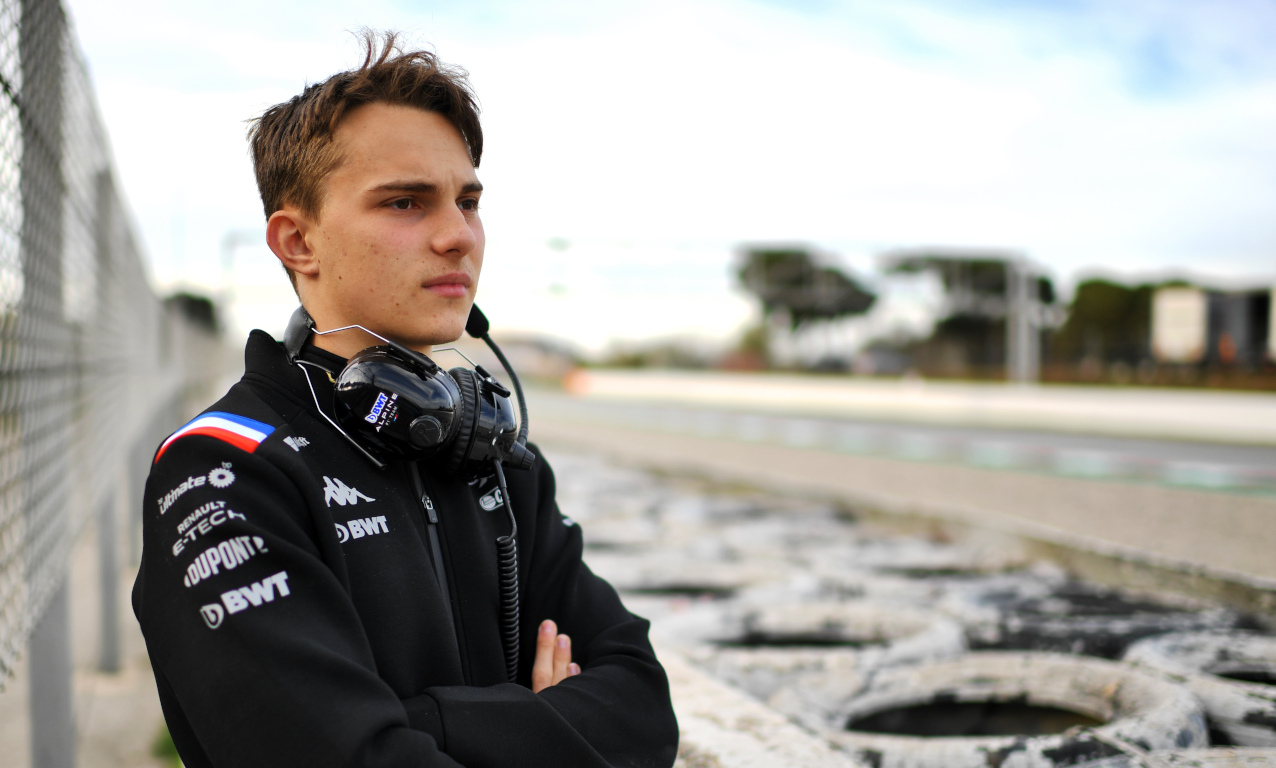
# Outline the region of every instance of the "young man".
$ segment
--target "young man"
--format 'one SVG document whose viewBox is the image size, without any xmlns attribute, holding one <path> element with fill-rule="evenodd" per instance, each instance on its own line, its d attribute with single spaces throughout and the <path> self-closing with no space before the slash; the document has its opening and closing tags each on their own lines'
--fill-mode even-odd
<svg viewBox="0 0 1276 768">
<path fill-rule="evenodd" d="M 507 679 L 496 540 L 511 527 L 492 477 L 468 478 L 433 460 L 373 462 L 334 419 L 334 382 L 351 356 L 382 341 L 355 328 L 330 335 L 301 335 L 294 350 L 255 330 L 247 342 L 245 375 L 221 401 L 160 445 L 146 489 L 143 560 L 133 594 L 170 732 L 186 766 L 669 766 L 675 757 L 677 734 L 665 676 L 647 640 L 647 622 L 626 612 L 612 589 L 583 566 L 580 529 L 555 508 L 553 475 L 544 460 L 505 473 L 518 533 L 522 655 L 515 683 Z M 267 242 L 287 270 L 317 332 L 356 325 L 420 352 L 460 336 L 474 301 L 484 250 L 477 169 L 483 144 L 476 108 L 463 73 L 442 67 L 430 53 L 400 53 L 389 34 L 380 44 L 369 35 L 364 66 L 339 74 L 266 111 L 251 131 L 253 159 L 268 221 Z"/>
</svg>

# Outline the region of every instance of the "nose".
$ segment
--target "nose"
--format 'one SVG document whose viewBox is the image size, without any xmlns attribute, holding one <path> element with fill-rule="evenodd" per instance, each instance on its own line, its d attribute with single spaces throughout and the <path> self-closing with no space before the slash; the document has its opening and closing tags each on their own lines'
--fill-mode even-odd
<svg viewBox="0 0 1276 768">
<path fill-rule="evenodd" d="M 475 249 L 478 239 L 475 229 L 478 220 L 467 216 L 456 206 L 446 206 L 440 215 L 431 237 L 431 248 L 440 255 L 452 257 L 460 257 L 466 255 Z"/>
</svg>

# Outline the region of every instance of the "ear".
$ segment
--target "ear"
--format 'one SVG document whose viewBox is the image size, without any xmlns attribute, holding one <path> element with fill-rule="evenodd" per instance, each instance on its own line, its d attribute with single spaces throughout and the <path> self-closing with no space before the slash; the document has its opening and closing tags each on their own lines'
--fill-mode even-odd
<svg viewBox="0 0 1276 768">
<path fill-rule="evenodd" d="M 267 244 L 275 255 L 285 267 L 298 274 L 312 277 L 318 274 L 320 265 L 308 243 L 307 236 L 311 223 L 309 219 L 294 208 L 288 207 L 275 211 L 268 220 L 266 235 Z"/>
</svg>

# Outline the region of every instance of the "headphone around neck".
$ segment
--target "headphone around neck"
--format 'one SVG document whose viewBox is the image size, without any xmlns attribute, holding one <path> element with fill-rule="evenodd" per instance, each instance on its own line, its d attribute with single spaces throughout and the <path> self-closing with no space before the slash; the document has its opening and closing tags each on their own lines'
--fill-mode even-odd
<svg viewBox="0 0 1276 768">
<path fill-rule="evenodd" d="M 519 379 L 488 333 L 488 321 L 476 305 L 472 307 L 466 326 L 467 333 L 486 342 L 505 368 L 517 394 L 520 416 L 516 423 L 509 390 L 482 367 L 443 369 L 427 356 L 356 324 L 320 332 L 303 306 L 292 314 L 284 336 L 284 348 L 292 364 L 319 367 L 300 359 L 301 350 L 311 335 L 323 335 L 358 328 L 386 343 L 363 350 L 351 357 L 335 379 L 334 400 L 335 428 L 380 468 L 388 460 L 441 460 L 445 471 L 468 479 L 491 474 L 494 460 L 512 469 L 529 469 L 537 458 L 525 445 L 527 437 L 527 411 Z M 316 396 L 316 408 L 327 417 Z"/>
<path fill-rule="evenodd" d="M 427 356 L 356 324 L 320 332 L 303 306 L 292 314 L 285 332 L 284 345 L 289 361 L 302 367 L 317 409 L 345 438 L 379 468 L 385 467 L 385 459 L 414 460 L 441 457 L 445 470 L 466 480 L 494 474 L 511 524 L 510 533 L 496 539 L 500 596 L 501 632 L 508 681 L 515 682 L 519 671 L 520 621 L 517 526 L 502 466 L 530 470 L 537 456 L 525 446 L 528 427 L 527 409 L 519 379 L 498 346 L 490 339 L 488 321 L 478 307 L 473 305 L 465 328 L 468 334 L 485 342 L 503 365 L 517 394 L 520 416 L 516 426 L 509 391 L 481 366 L 443 370 Z M 365 349 L 350 358 L 335 379 L 334 398 L 335 422 L 323 411 L 306 367 L 321 367 L 299 358 L 310 335 L 324 335 L 354 328 L 362 330 L 386 343 Z"/>
</svg>

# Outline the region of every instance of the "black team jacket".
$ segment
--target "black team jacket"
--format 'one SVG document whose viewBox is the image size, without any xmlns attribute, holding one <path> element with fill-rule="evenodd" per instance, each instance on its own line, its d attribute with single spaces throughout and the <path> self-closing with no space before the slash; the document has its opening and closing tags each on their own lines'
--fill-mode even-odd
<svg viewBox="0 0 1276 768">
<path fill-rule="evenodd" d="M 517 684 L 508 683 L 499 629 L 497 538 L 509 532 L 508 514 L 496 501 L 494 481 L 463 482 L 428 464 L 391 463 L 379 470 L 318 414 L 303 372 L 267 334 L 254 330 L 246 347 L 246 373 L 223 399 L 160 446 L 146 486 L 142 562 L 133 591 L 133 607 L 145 637 L 166 721 L 182 759 L 188 768 L 271 766 L 555 766 L 671 766 L 678 737 L 666 677 L 647 639 L 647 622 L 628 613 L 612 588 L 583 565 L 580 527 L 557 511 L 553 473 L 541 457 L 531 470 L 506 472 L 519 532 L 522 650 Z M 572 638 L 573 659 L 584 672 L 536 694 L 529 689 L 537 626 L 548 618 Z M 308 345 L 302 357 L 338 372 L 345 361 Z M 332 386 L 324 372 L 309 370 L 320 404 L 330 409 Z M 419 468 L 424 499 L 410 476 Z"/>
</svg>

